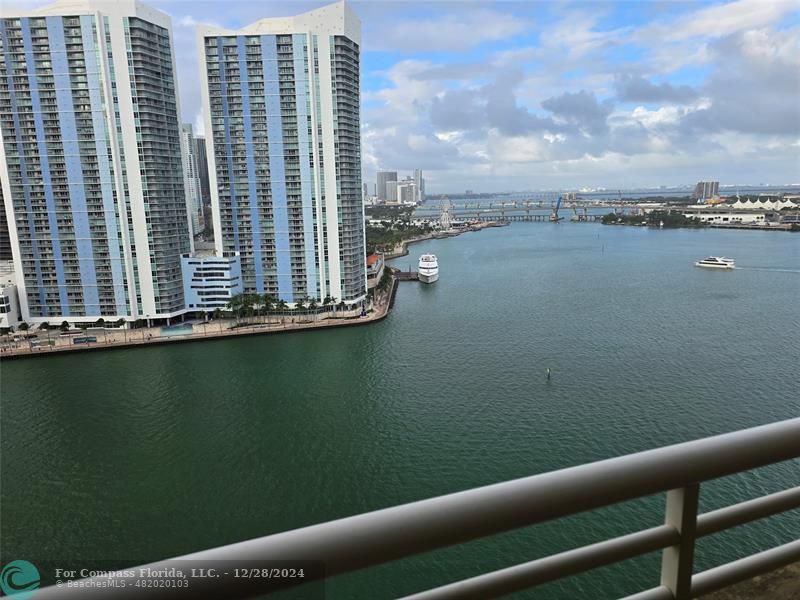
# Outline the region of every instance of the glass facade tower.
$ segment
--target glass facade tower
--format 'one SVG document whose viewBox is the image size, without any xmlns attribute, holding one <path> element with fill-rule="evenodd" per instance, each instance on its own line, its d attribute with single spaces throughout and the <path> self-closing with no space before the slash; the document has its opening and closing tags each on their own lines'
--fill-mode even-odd
<svg viewBox="0 0 800 600">
<path fill-rule="evenodd" d="M 221 257 L 239 253 L 245 293 L 267 293 L 290 303 L 309 297 L 320 300 L 328 297 L 354 305 L 366 296 L 366 280 L 363 204 L 361 190 L 359 71 L 360 20 L 342 2 L 294 17 L 265 19 L 235 32 L 202 26 L 199 30 L 202 87 L 216 249 Z"/>
<path fill-rule="evenodd" d="M 9 207 L 9 229 L 18 279 L 23 318 L 29 321 L 84 321 L 170 317 L 184 311 L 180 257 L 191 250 L 181 160 L 179 120 L 169 16 L 131 0 L 113 2 L 69 0 L 22 12 L 0 9 L 0 115 L 3 195 Z"/>
</svg>

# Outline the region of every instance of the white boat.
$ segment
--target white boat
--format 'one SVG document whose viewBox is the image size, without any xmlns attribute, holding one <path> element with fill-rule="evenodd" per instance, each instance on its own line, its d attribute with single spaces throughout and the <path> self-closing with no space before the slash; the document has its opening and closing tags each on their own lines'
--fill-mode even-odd
<svg viewBox="0 0 800 600">
<path fill-rule="evenodd" d="M 438 280 L 439 273 L 437 257 L 432 254 L 423 254 L 419 260 L 418 267 L 419 281 L 426 283 L 432 283 Z"/>
<path fill-rule="evenodd" d="M 729 258 L 711 256 L 695 262 L 695 266 L 709 268 L 728 269 L 732 269 L 736 266 L 734 260 Z"/>
</svg>

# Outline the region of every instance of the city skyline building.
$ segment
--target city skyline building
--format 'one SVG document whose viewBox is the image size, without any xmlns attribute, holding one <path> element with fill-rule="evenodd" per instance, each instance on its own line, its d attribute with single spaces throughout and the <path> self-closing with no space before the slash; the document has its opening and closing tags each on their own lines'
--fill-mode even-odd
<svg viewBox="0 0 800 600">
<path fill-rule="evenodd" d="M 196 158 L 197 169 L 200 185 L 200 192 L 204 225 L 210 224 L 212 218 L 210 206 L 211 200 L 208 170 L 206 142 L 204 136 L 195 136 L 193 141 Z"/>
<path fill-rule="evenodd" d="M 200 54 L 201 93 L 208 146 L 209 175 L 216 252 L 220 256 L 240 255 L 243 288 L 246 293 L 268 293 L 289 303 L 309 297 L 321 300 L 328 297 L 354 305 L 366 296 L 365 235 L 361 177 L 359 78 L 360 20 L 343 2 L 291 17 L 265 18 L 235 31 L 202 25 L 197 29 Z"/>
<path fill-rule="evenodd" d="M 202 231 L 203 225 L 201 186 L 199 175 L 197 148 L 193 132 L 193 125 L 183 122 L 180 127 L 181 133 L 181 149 L 183 165 L 184 185 L 187 209 L 190 219 L 192 237 L 199 235 Z"/>
<path fill-rule="evenodd" d="M 699 181 L 696 185 L 692 195 L 693 199 L 703 202 L 718 197 L 719 193 L 719 181 Z"/>
<path fill-rule="evenodd" d="M 378 171 L 376 175 L 376 194 L 378 200 L 389 201 L 389 195 L 393 192 L 390 192 L 390 186 L 396 186 L 397 178 L 397 171 Z M 396 191 L 395 193 L 395 200 L 396 198 Z"/>
<path fill-rule="evenodd" d="M 397 183 L 396 201 L 405 205 L 415 205 L 418 201 L 418 190 L 417 185 L 414 179 L 409 177 Z"/>
<path fill-rule="evenodd" d="M 422 170 L 420 169 L 415 169 L 413 173 L 413 178 L 415 182 L 416 186 L 416 202 L 420 203 L 424 201 L 425 195 L 425 182 Z"/>
<path fill-rule="evenodd" d="M 185 311 L 180 260 L 191 248 L 181 160 L 178 101 L 170 16 L 134 1 L 61 0 L 39 8 L 0 8 L 0 121 L 2 132 L 0 159 L 5 166 L 0 173 L 23 321 L 38 322 L 61 320 L 92 322 L 98 320 L 171 318 Z"/>
</svg>

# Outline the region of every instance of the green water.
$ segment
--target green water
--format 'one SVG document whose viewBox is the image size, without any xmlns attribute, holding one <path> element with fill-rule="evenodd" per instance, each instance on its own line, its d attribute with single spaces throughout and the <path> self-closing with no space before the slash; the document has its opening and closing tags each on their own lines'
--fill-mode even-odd
<svg viewBox="0 0 800 600">
<path fill-rule="evenodd" d="M 2 511 L 0 559 L 116 559 L 123 562 L 146 562 L 409 501 L 800 415 L 797 375 L 800 358 L 800 235 L 766 232 L 661 230 L 564 223 L 515 225 L 412 246 L 410 257 L 395 262 L 405 268 L 426 250 L 438 255 L 442 277 L 436 284 L 401 283 L 394 312 L 383 322 L 367 327 L 21 360 L 2 364 Z M 328 582 L 329 598 L 388 598 L 660 523 L 664 497 L 653 497 L 422 556 Z M 659 556 L 653 555 L 540 588 L 520 598 L 611 598 L 656 585 Z M 697 569 L 800 537 L 800 517 L 794 512 L 701 541 Z M 800 463 L 794 461 L 705 485 L 700 498 L 704 511 L 800 483 Z M 710 254 L 731 255 L 742 269 L 724 272 L 694 268 L 693 261 Z"/>
</svg>

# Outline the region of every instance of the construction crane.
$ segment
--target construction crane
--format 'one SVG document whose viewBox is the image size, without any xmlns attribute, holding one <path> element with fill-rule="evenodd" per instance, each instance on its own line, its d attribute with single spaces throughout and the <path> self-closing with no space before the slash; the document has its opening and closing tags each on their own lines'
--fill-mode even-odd
<svg viewBox="0 0 800 600">
<path fill-rule="evenodd" d="M 559 194 L 557 202 L 551 213 L 549 220 L 552 222 L 557 222 L 563 219 L 563 217 L 558 217 L 558 213 L 562 199 L 562 195 Z"/>
</svg>

